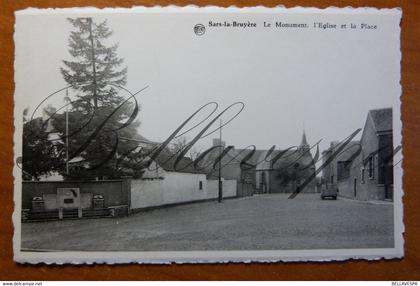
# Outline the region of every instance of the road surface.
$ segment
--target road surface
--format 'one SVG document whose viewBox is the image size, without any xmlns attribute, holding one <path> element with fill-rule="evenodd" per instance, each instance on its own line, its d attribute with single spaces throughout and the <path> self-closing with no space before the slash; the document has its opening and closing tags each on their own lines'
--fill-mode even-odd
<svg viewBox="0 0 420 286">
<path fill-rule="evenodd" d="M 22 223 L 22 248 L 29 249 L 107 251 L 170 251 L 193 250 L 257 250 L 363 248 L 382 248 L 393 247 L 393 207 L 391 203 L 376 204 L 349 200 L 321 200 L 318 194 L 301 194 L 290 200 L 285 194 L 268 194 L 250 197 L 226 200 L 222 203 L 213 202 L 195 203 L 146 211 L 122 218 L 108 218 L 26 223 Z"/>
</svg>

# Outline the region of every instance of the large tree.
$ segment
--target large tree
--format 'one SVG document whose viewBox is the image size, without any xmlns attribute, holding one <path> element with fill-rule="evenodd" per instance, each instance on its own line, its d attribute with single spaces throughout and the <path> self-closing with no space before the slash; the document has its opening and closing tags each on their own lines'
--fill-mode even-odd
<svg viewBox="0 0 420 286">
<path fill-rule="evenodd" d="M 134 119 L 137 112 L 132 100 L 128 101 L 120 94 L 123 87 L 126 83 L 127 68 L 122 67 L 123 60 L 117 56 L 117 44 L 110 45 L 107 40 L 112 34 L 105 21 L 97 23 L 91 18 L 79 18 L 75 19 L 68 19 L 74 28 L 69 37 L 69 52 L 73 60 L 63 60 L 64 66 L 60 69 L 64 79 L 76 95 L 76 99 L 71 102 L 68 114 L 69 172 L 61 171 L 66 178 L 75 179 L 116 178 L 125 175 L 136 175 L 137 170 L 133 160 L 129 160 L 138 145 L 133 141 L 122 140 L 121 138 L 136 138 L 139 122 Z M 67 141 L 66 132 L 66 117 L 63 113 L 55 115 L 54 126 L 62 135 L 63 142 Z"/>
<path fill-rule="evenodd" d="M 117 44 L 106 46 L 105 41 L 112 35 L 112 31 L 108 28 L 106 20 L 98 24 L 93 21 L 92 18 L 77 18 L 75 19 L 68 19 L 75 29 L 70 35 L 69 40 L 69 52 L 74 60 L 72 61 L 63 60 L 65 67 L 60 69 L 65 81 L 75 89 L 81 92 L 79 97 L 85 99 L 81 102 L 87 103 L 92 102 L 95 109 L 100 105 L 112 105 L 120 103 L 122 99 L 117 94 L 117 90 L 116 86 L 124 86 L 126 82 L 127 67 L 120 68 L 124 60 L 118 57 L 116 52 L 118 47 Z"/>
</svg>

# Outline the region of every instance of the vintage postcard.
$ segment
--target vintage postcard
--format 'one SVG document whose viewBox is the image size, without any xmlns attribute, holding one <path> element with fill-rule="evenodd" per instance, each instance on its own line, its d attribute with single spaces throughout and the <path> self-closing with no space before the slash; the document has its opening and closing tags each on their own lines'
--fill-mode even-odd
<svg viewBox="0 0 420 286">
<path fill-rule="evenodd" d="M 312 261 L 403 258 L 402 154 L 400 108 L 400 21 L 403 13 L 400 9 L 352 8 L 255 8 L 181 7 L 122 8 L 28 9 L 16 12 L 15 38 L 15 168 L 14 257 L 19 263 L 174 263 Z"/>
</svg>

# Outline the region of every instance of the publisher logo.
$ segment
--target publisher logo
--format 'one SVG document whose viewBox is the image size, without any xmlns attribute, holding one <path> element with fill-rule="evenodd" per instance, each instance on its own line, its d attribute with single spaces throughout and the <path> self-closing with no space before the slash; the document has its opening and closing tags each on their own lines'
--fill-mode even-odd
<svg viewBox="0 0 420 286">
<path fill-rule="evenodd" d="M 194 33 L 199 36 L 203 35 L 204 34 L 206 30 L 204 25 L 202 24 L 196 24 L 194 27 Z"/>
</svg>

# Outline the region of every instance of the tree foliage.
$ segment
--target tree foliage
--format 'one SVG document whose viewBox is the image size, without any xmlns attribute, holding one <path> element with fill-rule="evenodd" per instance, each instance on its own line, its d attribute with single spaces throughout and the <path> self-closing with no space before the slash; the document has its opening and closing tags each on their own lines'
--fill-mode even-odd
<svg viewBox="0 0 420 286">
<path fill-rule="evenodd" d="M 26 110 L 24 114 L 23 147 L 22 165 L 24 179 L 38 179 L 42 176 L 58 172 L 67 179 L 73 179 L 118 178 L 125 175 L 134 176 L 140 176 L 142 172 L 137 163 L 140 154 L 135 138 L 143 138 L 136 132 L 140 122 L 136 119 L 139 108 L 136 101 L 129 100 L 120 94 L 126 82 L 127 67 L 122 67 L 123 59 L 118 57 L 117 52 L 118 45 L 107 42 L 113 32 L 108 28 L 106 20 L 97 24 L 92 18 L 67 19 L 74 28 L 69 37 L 69 53 L 72 59 L 63 61 L 63 66 L 60 70 L 62 75 L 75 99 L 66 105 L 54 110 L 47 120 L 41 117 L 28 119 Z"/>
<path fill-rule="evenodd" d="M 31 179 L 39 180 L 41 176 L 50 174 L 61 169 L 64 163 L 62 159 L 63 146 L 56 141 L 49 138 L 49 133 L 47 130 L 47 126 L 41 118 L 29 119 L 26 116 L 27 110 L 25 110 L 24 115 L 23 137 L 22 164 L 22 172 L 24 180 L 33 180 Z"/>
<path fill-rule="evenodd" d="M 173 140 L 169 146 L 168 150 L 174 154 L 178 154 L 182 152 L 185 147 L 187 147 L 188 143 L 189 143 L 186 137 L 182 136 L 177 138 Z M 196 146 L 192 146 L 192 148 L 184 155 L 188 158 L 194 161 L 195 160 L 200 156 L 201 152 Z"/>
<path fill-rule="evenodd" d="M 140 125 L 137 121 L 124 128 L 117 130 L 121 125 L 119 121 L 112 117 L 107 120 L 107 116 L 112 112 L 112 107 L 100 107 L 97 115 L 86 114 L 81 111 L 75 110 L 68 113 L 69 127 L 69 160 L 70 170 L 69 174 L 63 173 L 64 177 L 76 179 L 96 179 L 94 178 L 106 179 L 119 178 L 127 175 L 136 177 L 140 174 L 135 160 L 130 160 L 130 158 L 135 157 L 138 144 L 133 141 L 127 141 L 121 138 L 130 138 L 135 139 L 137 135 L 136 128 Z M 65 125 L 65 114 L 57 115 L 54 123 L 55 129 L 64 135 Z M 63 141 L 68 140 L 63 137 Z M 120 119 L 121 115 L 116 117 Z M 105 121 L 105 125 L 101 126 Z"/>
<path fill-rule="evenodd" d="M 69 141 L 69 173 L 61 171 L 66 178 L 88 179 L 101 178 L 116 178 L 126 175 L 136 176 L 139 172 L 130 156 L 134 156 L 137 142 L 122 140 L 122 138 L 136 138 L 139 121 L 135 120 L 138 110 L 132 101 L 127 101 L 120 93 L 126 82 L 127 67 L 122 67 L 123 60 L 117 56 L 117 44 L 109 45 L 107 41 L 112 34 L 105 21 L 97 23 L 91 18 L 78 18 L 76 19 L 68 19 L 74 28 L 69 37 L 69 52 L 73 60 L 63 60 L 64 66 L 60 69 L 64 79 L 76 94 L 78 99 L 72 101 L 68 115 L 68 139 L 66 135 L 66 122 L 65 113 L 56 115 L 53 123 L 56 130 L 62 134 L 62 142 Z"/>
<path fill-rule="evenodd" d="M 73 57 L 73 61 L 63 60 L 65 67 L 61 68 L 61 72 L 65 81 L 74 89 L 81 92 L 79 97 L 85 99 L 77 104 L 85 103 L 84 109 L 91 107 L 87 103 L 92 102 L 95 109 L 100 105 L 114 105 L 120 103 L 122 98 L 117 95 L 117 90 L 115 86 L 124 86 L 126 83 L 126 78 L 127 68 L 120 68 L 124 60 L 116 55 L 118 44 L 106 46 L 106 40 L 112 35 L 112 31 L 107 27 L 107 20 L 97 24 L 90 18 L 77 18 L 75 19 L 68 19 L 75 29 L 70 35 L 69 40 L 69 53 Z"/>
</svg>

